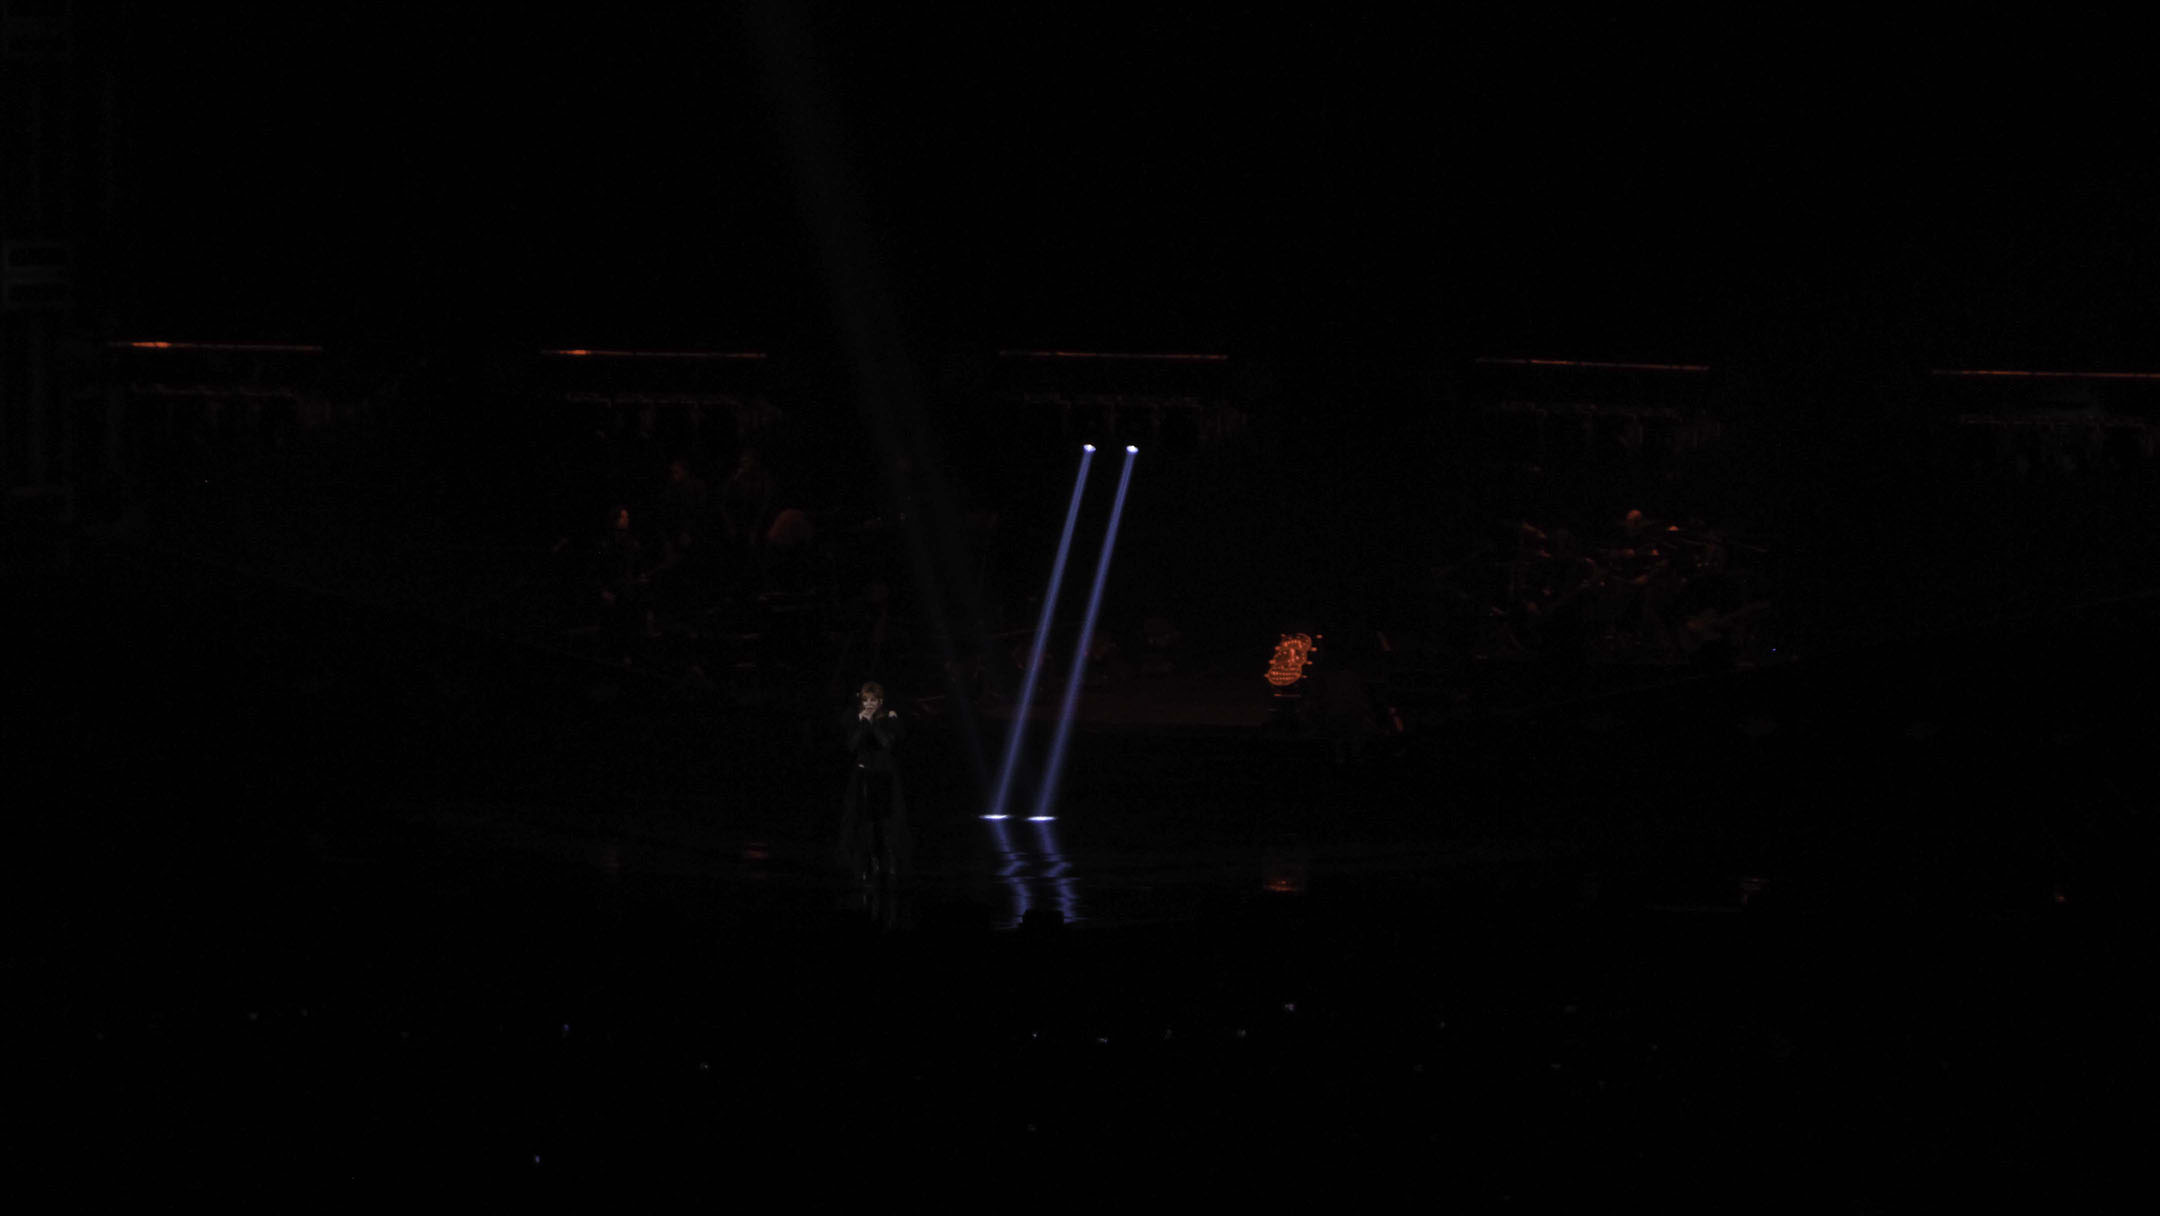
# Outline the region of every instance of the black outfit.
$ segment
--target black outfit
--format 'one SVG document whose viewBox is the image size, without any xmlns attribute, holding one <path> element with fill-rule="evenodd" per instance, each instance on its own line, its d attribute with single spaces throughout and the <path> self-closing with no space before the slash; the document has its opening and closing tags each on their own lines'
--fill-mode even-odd
<svg viewBox="0 0 2160 1216">
<path fill-rule="evenodd" d="M 881 836 L 894 873 L 908 872 L 910 856 L 903 790 L 894 760 L 894 748 L 905 733 L 902 719 L 893 711 L 880 707 L 873 722 L 861 720 L 859 709 L 849 714 L 846 725 L 848 749 L 851 759 L 840 840 L 840 861 L 850 875 L 862 875 L 871 858 L 876 835 Z"/>
</svg>

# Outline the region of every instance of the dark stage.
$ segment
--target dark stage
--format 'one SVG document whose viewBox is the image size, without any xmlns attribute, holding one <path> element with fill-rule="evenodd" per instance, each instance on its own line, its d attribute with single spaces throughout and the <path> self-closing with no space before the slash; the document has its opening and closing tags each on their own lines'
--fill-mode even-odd
<svg viewBox="0 0 2160 1216">
<path fill-rule="evenodd" d="M 1230 1186 L 1316 1153 L 1351 1170 L 1438 1170 L 1473 1203 L 1624 1194 L 1712 1199 L 1734 1188 L 1871 1211 L 1969 1187 L 2030 1186 L 2067 1200 L 2120 1167 L 2137 1068 L 2137 790 L 2151 719 L 2120 692 L 2152 659 L 2147 599 L 1927 646 L 1848 652 L 1510 719 L 1469 721 L 1343 769 L 1310 740 L 1082 733 L 1059 822 L 1061 881 L 1022 830 L 1013 855 L 993 851 L 953 732 L 925 729 L 910 763 L 918 862 L 894 929 L 878 933 L 826 858 L 835 805 L 829 764 L 770 764 L 714 740 L 784 742 L 769 717 L 673 705 L 651 688 L 595 701 L 588 682 L 467 640 L 468 692 L 445 694 L 438 640 L 411 622 L 190 563 L 102 549 L 77 556 L 85 591 L 39 623 L 39 666 L 59 674 L 14 739 L 55 779 L 24 804 L 13 954 L 22 1094 L 38 1094 L 40 1160 L 141 1176 L 377 1182 L 443 1170 L 480 1177 L 773 1171 L 858 1138 L 894 1167 L 974 1150 L 993 1176 L 1055 1163 L 1163 1161 Z M 1007 928 L 1022 902 L 1061 909 L 1070 923 Z"/>
<path fill-rule="evenodd" d="M 756 2 L 540 18 L 320 5 L 261 11 L 111 2 L 0 9 L 0 384 L 12 878 L 5 954 L 13 1192 L 404 1197 L 443 1177 L 545 1199 L 575 1187 L 954 1203 L 1169 1176 L 1204 1197 L 1401 1194 L 1472 1207 L 1885 1212 L 2018 1197 L 2083 1211 L 2131 1180 L 2148 1068 L 2142 1000 L 2160 561 L 2160 372 L 2152 163 L 2096 30 L 2067 40 L 2060 83 L 2037 31 L 1974 54 L 1918 22 L 1571 20 L 1533 13 L 958 11 Z"/>
</svg>

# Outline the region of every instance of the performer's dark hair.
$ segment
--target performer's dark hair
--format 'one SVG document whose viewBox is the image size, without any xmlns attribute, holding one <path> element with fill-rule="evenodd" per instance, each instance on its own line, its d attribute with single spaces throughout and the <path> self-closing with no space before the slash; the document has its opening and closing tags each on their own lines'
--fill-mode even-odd
<svg viewBox="0 0 2160 1216">
<path fill-rule="evenodd" d="M 882 701 L 885 697 L 885 692 L 881 685 L 873 681 L 868 681 L 863 684 L 858 695 L 871 695 Z"/>
</svg>

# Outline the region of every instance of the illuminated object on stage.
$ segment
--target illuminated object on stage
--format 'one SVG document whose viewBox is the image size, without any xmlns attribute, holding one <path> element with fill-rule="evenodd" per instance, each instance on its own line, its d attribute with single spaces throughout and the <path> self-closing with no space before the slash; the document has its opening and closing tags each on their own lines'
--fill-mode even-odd
<svg viewBox="0 0 2160 1216">
<path fill-rule="evenodd" d="M 1083 455 L 1073 488 L 1062 535 L 1057 549 L 1047 590 L 1043 600 L 1025 677 L 1009 726 L 1006 753 L 997 777 L 988 817 L 1003 818 L 1026 724 L 1055 610 L 1089 470 L 1096 449 L 1093 444 L 1083 445 Z"/>
<path fill-rule="evenodd" d="M 1265 891 L 1276 894 L 1297 895 L 1306 892 L 1308 884 L 1308 862 L 1299 850 L 1293 849 L 1286 852 L 1278 852 L 1267 858 L 1262 885 Z"/>
<path fill-rule="evenodd" d="M 1304 677 L 1304 671 L 1315 651 L 1315 638 L 1303 633 L 1283 635 L 1276 648 L 1266 676 L 1268 682 L 1278 688 L 1285 688 L 1295 684 Z"/>
<path fill-rule="evenodd" d="M 1075 650 L 1055 728 L 1053 742 L 1034 810 L 1035 816 L 1048 816 L 1055 799 L 1080 689 L 1084 681 L 1087 662 L 1138 447 L 1128 445 L 1083 624 Z"/>
</svg>

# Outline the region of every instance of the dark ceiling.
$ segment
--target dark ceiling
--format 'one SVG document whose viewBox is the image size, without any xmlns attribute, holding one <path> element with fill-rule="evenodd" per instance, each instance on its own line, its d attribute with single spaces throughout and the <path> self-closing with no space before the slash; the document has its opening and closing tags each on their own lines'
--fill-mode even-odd
<svg viewBox="0 0 2160 1216">
<path fill-rule="evenodd" d="M 1238 347 L 1301 342 L 1332 351 L 1448 348 L 1721 358 L 1749 344 L 1800 351 L 1846 341 L 1945 357 L 2134 363 L 2154 322 L 2151 158 L 2097 63 L 2038 70 L 2009 34 L 1980 54 L 1937 29 L 1756 24 L 1713 27 L 1507 18 L 1336 16 L 1289 8 L 1236 19 L 1015 5 L 970 14 L 778 4 L 525 21 L 346 6 L 206 18 L 142 5 L 91 44 L 119 81 L 121 201 L 115 235 L 133 316 L 331 331 L 409 324 L 675 340 L 789 341 L 832 323 L 836 305 L 881 309 L 917 340 Z"/>
</svg>

